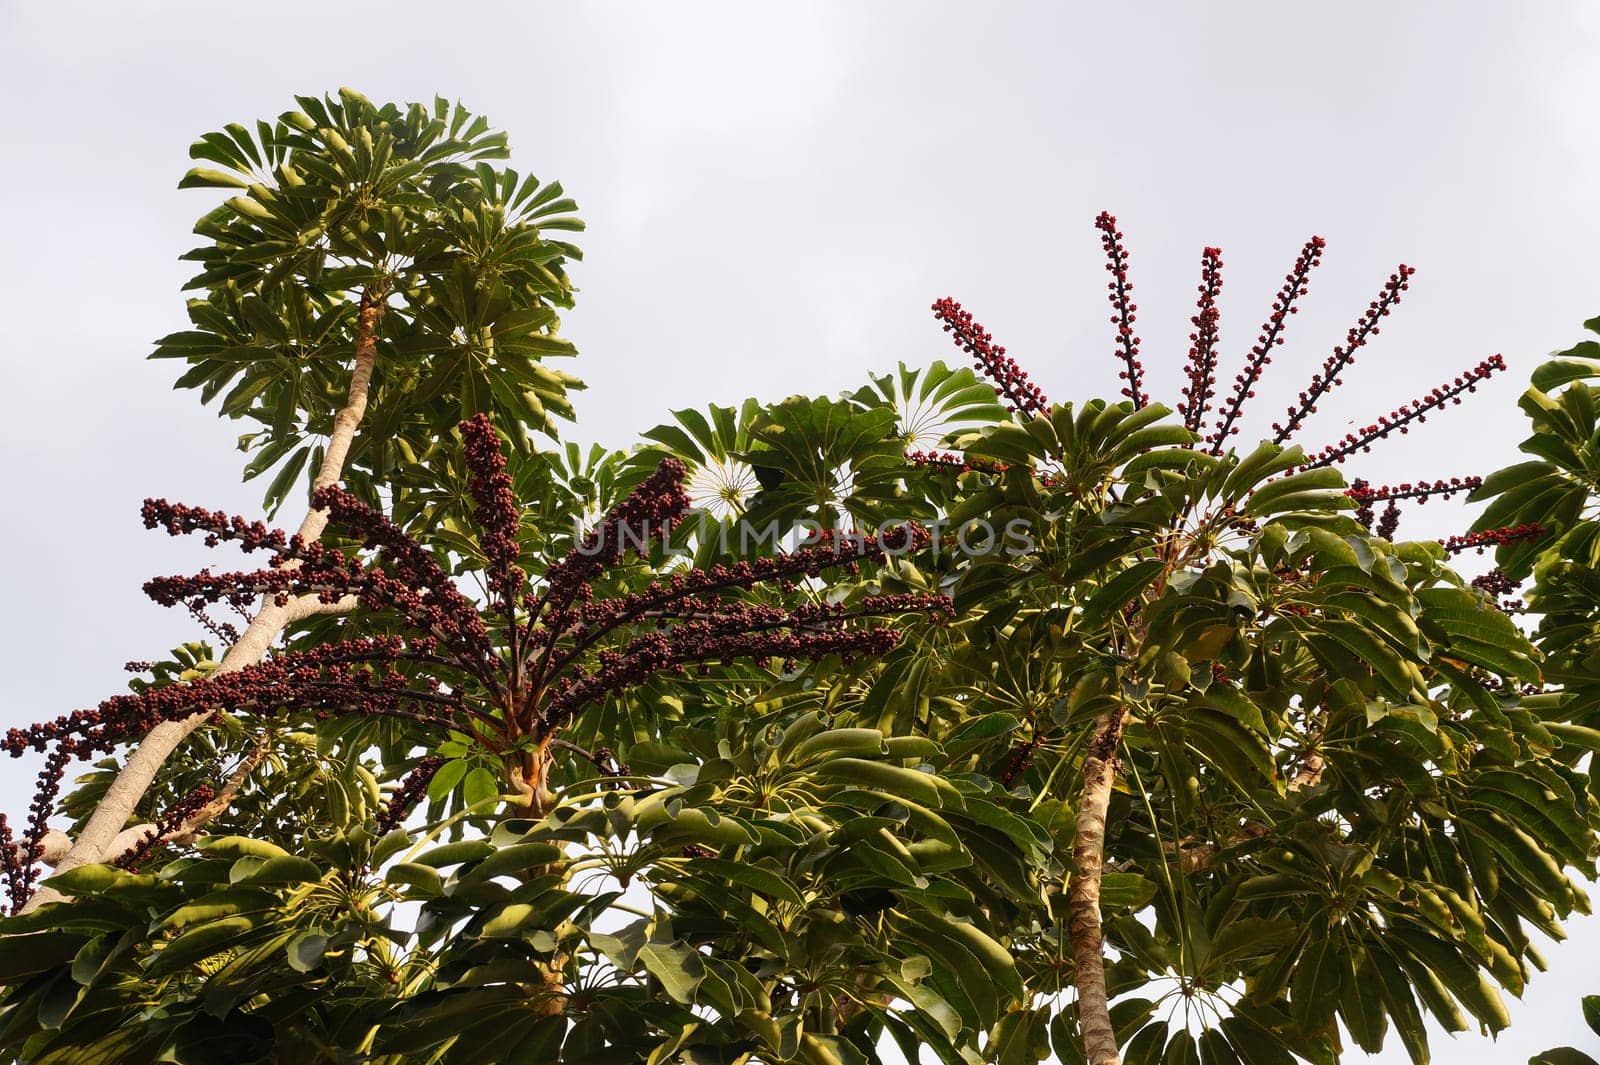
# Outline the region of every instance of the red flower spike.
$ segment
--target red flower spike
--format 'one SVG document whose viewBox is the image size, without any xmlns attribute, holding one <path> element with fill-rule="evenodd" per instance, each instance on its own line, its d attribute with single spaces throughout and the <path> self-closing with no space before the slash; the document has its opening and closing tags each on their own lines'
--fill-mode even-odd
<svg viewBox="0 0 1600 1065">
<path fill-rule="evenodd" d="M 1228 439 L 1239 431 L 1235 424 L 1245 402 L 1254 395 L 1254 388 L 1266 366 L 1270 363 L 1273 349 L 1283 343 L 1282 335 L 1288 316 L 1297 312 L 1296 301 L 1307 293 L 1309 275 L 1320 262 L 1326 243 L 1320 236 L 1313 236 L 1303 247 L 1274 302 L 1268 319 L 1263 325 L 1261 334 L 1247 357 L 1244 369 L 1237 375 L 1233 393 L 1226 406 L 1215 432 L 1206 438 L 1214 455 L 1220 455 L 1226 447 Z"/>
<path fill-rule="evenodd" d="M 1429 413 L 1450 405 L 1459 405 L 1462 395 L 1476 391 L 1478 384 L 1506 368 L 1502 356 L 1497 354 L 1486 359 L 1451 382 L 1433 389 L 1430 393 L 1399 408 L 1356 433 L 1348 434 L 1343 440 L 1324 449 L 1313 457 L 1302 469 L 1312 469 L 1343 461 L 1352 454 L 1370 451 L 1372 444 L 1394 432 L 1408 433 L 1411 423 L 1424 423 Z"/>
<path fill-rule="evenodd" d="M 465 446 L 465 463 L 471 474 L 469 491 L 476 505 L 473 514 L 480 531 L 480 544 L 488 561 L 486 574 L 489 592 L 507 618 L 514 618 L 517 601 L 527 577 L 517 564 L 519 549 L 517 538 L 522 511 L 516 500 L 498 437 L 487 415 L 480 413 L 461 423 L 460 430 Z"/>
<path fill-rule="evenodd" d="M 1274 423 L 1275 435 L 1272 442 L 1281 444 L 1303 425 L 1305 419 L 1316 411 L 1318 402 L 1328 392 L 1342 383 L 1342 373 L 1355 359 L 1355 353 L 1380 331 L 1380 320 L 1391 313 L 1392 308 L 1399 303 L 1415 270 L 1405 264 L 1400 264 L 1388 280 L 1378 297 L 1371 302 L 1367 310 L 1349 331 L 1344 345 L 1335 347 L 1318 374 L 1314 374 L 1306 390 L 1300 393 L 1297 405 L 1288 407 L 1286 423 Z"/>
<path fill-rule="evenodd" d="M 991 461 L 967 457 L 953 453 L 932 451 L 911 451 L 906 454 L 906 460 L 916 466 L 926 468 L 947 469 L 959 472 L 970 472 L 974 471 L 992 474 L 1002 473 L 1006 468 L 1005 464 Z"/>
<path fill-rule="evenodd" d="M 1392 541 L 1397 530 L 1400 517 L 1400 510 L 1396 501 L 1390 499 L 1377 523 L 1376 532 L 1378 537 Z"/>
<path fill-rule="evenodd" d="M 1373 502 L 1396 500 L 1415 500 L 1424 505 L 1429 498 L 1447 499 L 1459 493 L 1474 491 L 1481 486 L 1483 478 L 1475 476 L 1463 477 L 1453 477 L 1448 480 L 1421 481 L 1374 487 L 1364 480 L 1353 481 L 1347 494 L 1352 498 L 1369 506 Z"/>
<path fill-rule="evenodd" d="M 429 756 L 422 759 L 399 783 L 382 810 L 376 817 L 376 834 L 380 838 L 399 827 L 426 794 L 429 785 L 446 760 L 436 756 Z"/>
<path fill-rule="evenodd" d="M 1191 342 L 1186 369 L 1188 383 L 1182 392 L 1184 398 L 1178 405 L 1178 412 L 1183 415 L 1185 427 L 1197 433 L 1202 430 L 1205 416 L 1211 409 L 1211 400 L 1215 394 L 1220 312 L 1215 302 L 1222 286 L 1222 262 L 1220 248 L 1207 247 L 1203 250 L 1197 312 L 1190 320 L 1196 331 L 1188 335 Z"/>
<path fill-rule="evenodd" d="M 1518 525 L 1480 531 L 1458 536 L 1452 536 L 1439 541 L 1448 553 L 1453 554 L 1474 550 L 1481 555 L 1489 548 L 1504 546 L 1518 542 L 1535 540 L 1545 535 L 1547 529 L 1536 523 L 1526 523 Z"/>
<path fill-rule="evenodd" d="M 974 360 L 975 368 L 992 382 L 997 394 L 1014 413 L 1032 416 L 1043 415 L 1050 405 L 1043 392 L 1029 380 L 1028 376 L 1015 361 L 1006 356 L 1004 347 L 991 344 L 992 336 L 951 298 L 946 297 L 935 302 L 931 309 L 957 345 Z"/>
<path fill-rule="evenodd" d="M 578 547 L 573 548 L 563 560 L 551 566 L 546 573 L 547 592 L 531 613 L 537 614 L 540 607 L 560 611 L 571 603 L 587 583 L 619 562 L 629 550 L 662 539 L 680 517 L 690 509 L 691 502 L 683 487 L 686 468 L 678 459 L 668 458 L 661 461 L 656 471 L 606 514 Z"/>
<path fill-rule="evenodd" d="M 1131 300 L 1133 286 L 1128 278 L 1128 254 L 1114 216 L 1104 211 L 1096 217 L 1095 226 L 1101 233 L 1102 245 L 1108 260 L 1105 269 L 1113 275 L 1108 285 L 1108 298 L 1114 312 L 1110 320 L 1117 330 L 1118 354 L 1125 367 L 1118 377 L 1126 382 L 1120 394 L 1130 399 L 1136 409 L 1144 407 L 1150 398 L 1142 389 L 1143 366 L 1138 357 L 1140 340 L 1133 331 L 1137 307 Z"/>
<path fill-rule="evenodd" d="M 7 900 L 10 904 L 10 912 L 14 913 L 19 912 L 28 895 L 25 886 L 19 848 L 14 839 L 10 825 L 4 814 L 0 814 L 0 872 L 5 880 Z"/>
<path fill-rule="evenodd" d="M 115 859 L 112 864 L 126 871 L 133 871 L 172 834 L 176 832 L 196 813 L 215 798 L 215 791 L 209 785 L 202 785 L 192 791 L 170 809 L 158 820 L 155 828 L 147 832 L 141 840 L 126 852 Z"/>
</svg>

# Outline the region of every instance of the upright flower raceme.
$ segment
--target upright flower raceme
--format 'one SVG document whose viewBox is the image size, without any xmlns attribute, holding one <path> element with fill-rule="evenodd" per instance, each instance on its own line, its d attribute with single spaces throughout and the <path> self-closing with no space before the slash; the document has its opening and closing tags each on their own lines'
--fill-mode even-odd
<svg viewBox="0 0 1600 1065">
<path fill-rule="evenodd" d="M 1220 314 L 1216 301 L 1222 286 L 1222 261 L 1220 248 L 1206 247 L 1202 254 L 1202 280 L 1200 285 L 1197 312 L 1190 320 L 1195 330 L 1189 337 L 1191 344 L 1185 371 L 1189 383 L 1184 387 L 1178 409 L 1184 418 L 1185 426 L 1196 433 L 1201 429 L 1215 393 Z"/>
<path fill-rule="evenodd" d="M 1101 234 L 1102 245 L 1107 257 L 1106 269 L 1113 277 L 1107 284 L 1108 298 L 1113 310 L 1111 321 L 1117 331 L 1117 353 L 1124 365 L 1118 376 L 1125 382 L 1122 393 L 1137 409 L 1145 406 L 1150 399 L 1143 389 L 1143 366 L 1139 359 L 1140 338 L 1134 334 L 1137 306 L 1132 301 L 1133 286 L 1129 279 L 1127 251 L 1115 217 L 1102 211 L 1094 223 Z"/>
<path fill-rule="evenodd" d="M 1309 385 L 1298 397 L 1298 404 L 1289 408 L 1284 424 L 1274 423 L 1274 442 L 1281 443 L 1290 437 L 1317 408 L 1317 403 L 1327 392 L 1341 384 L 1343 371 L 1355 361 L 1356 352 L 1380 332 L 1380 320 L 1391 313 L 1409 287 L 1409 280 L 1416 270 L 1401 263 L 1391 276 L 1379 296 L 1370 303 L 1368 309 L 1348 332 L 1345 344 L 1335 347 L 1319 372 L 1314 374 Z"/>
<path fill-rule="evenodd" d="M 1047 398 L 1015 361 L 1006 355 L 1006 348 L 992 344 L 992 336 L 959 304 L 948 297 L 933 303 L 933 311 L 955 343 L 974 360 L 975 368 L 993 382 L 996 392 L 1014 413 L 1037 416 L 1050 407 Z"/>
<path fill-rule="evenodd" d="M 1288 317 L 1298 312 L 1297 300 L 1308 293 L 1309 275 L 1320 263 L 1326 244 L 1321 236 L 1313 236 L 1303 247 L 1276 298 L 1258 339 L 1246 357 L 1245 364 L 1236 377 L 1232 394 L 1223 409 L 1216 428 L 1207 438 L 1213 454 L 1221 454 L 1231 436 L 1239 431 L 1236 423 L 1247 401 L 1255 396 L 1254 389 L 1266 366 L 1271 363 L 1274 349 L 1284 343 L 1284 332 Z"/>
</svg>

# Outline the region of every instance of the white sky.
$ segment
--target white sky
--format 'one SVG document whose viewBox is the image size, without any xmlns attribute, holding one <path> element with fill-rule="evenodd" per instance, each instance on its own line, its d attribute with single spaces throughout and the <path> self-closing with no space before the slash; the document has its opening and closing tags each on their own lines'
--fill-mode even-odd
<svg viewBox="0 0 1600 1065">
<path fill-rule="evenodd" d="M 1128 235 L 1148 366 L 1158 398 L 1175 399 L 1201 245 L 1225 249 L 1224 358 L 1248 347 L 1296 250 L 1315 231 L 1330 245 L 1286 348 L 1267 376 L 1245 438 L 1271 423 L 1399 260 L 1420 268 L 1406 301 L 1302 439 L 1318 446 L 1498 351 L 1512 367 L 1471 406 L 1429 424 L 1351 471 L 1390 481 L 1485 472 L 1512 459 L 1523 425 L 1513 402 L 1540 356 L 1579 338 L 1581 320 L 1600 312 L 1599 98 L 1593 88 L 1600 8 L 1584 3 L 1274 3 L 1095 5 L 902 3 L 753 5 L 471 4 L 441 23 L 441 5 L 38 3 L 0 2 L 0 88 L 9 104 L 0 171 L 0 387 L 11 411 L 0 423 L 9 519 L 0 525 L 1 660 L 11 678 L 0 725 L 21 724 L 92 702 L 124 685 L 118 666 L 194 636 L 192 626 L 142 599 L 142 580 L 202 565 L 196 552 L 139 528 L 138 501 L 150 494 L 252 512 L 260 489 L 238 484 L 237 431 L 168 388 L 172 366 L 141 361 L 153 338 L 183 326 L 180 254 L 208 195 L 174 191 L 196 134 L 292 107 L 291 95 L 353 85 L 375 99 L 458 98 L 511 132 L 515 166 L 564 181 L 588 221 L 579 305 L 565 328 L 582 350 L 581 439 L 626 446 L 672 407 L 853 388 L 868 370 L 951 355 L 926 307 L 943 294 L 962 300 L 1058 400 L 1116 392 L 1095 212 L 1113 210 Z M 1435 1048 L 1440 1062 L 1514 1062 L 1557 1041 L 1585 1041 L 1577 996 L 1600 991 L 1600 921 L 1580 922 L 1497 1046 L 1464 1038 Z M 0 782 L 0 808 L 22 813 L 32 771 L 12 762 Z M 1439 536 L 1463 515 L 1434 505 L 1401 530 Z"/>
</svg>

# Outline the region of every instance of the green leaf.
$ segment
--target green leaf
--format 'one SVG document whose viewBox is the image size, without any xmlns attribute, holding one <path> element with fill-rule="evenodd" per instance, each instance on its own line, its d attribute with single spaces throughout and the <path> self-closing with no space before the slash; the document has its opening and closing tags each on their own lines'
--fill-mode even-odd
<svg viewBox="0 0 1600 1065">
<path fill-rule="evenodd" d="M 1154 897 L 1158 889 L 1157 885 L 1138 873 L 1103 873 L 1101 888 L 1101 903 L 1106 908 L 1125 908 L 1137 911 L 1144 908 Z"/>
<path fill-rule="evenodd" d="M 467 774 L 463 787 L 463 803 L 470 807 L 494 797 L 500 793 L 499 781 L 494 772 L 483 766 L 476 766 Z"/>
<path fill-rule="evenodd" d="M 713 858 L 701 858 L 695 860 L 690 868 L 694 876 L 719 879 L 750 888 L 769 898 L 789 903 L 797 907 L 805 905 L 804 898 L 792 883 L 783 876 L 756 865 Z"/>
<path fill-rule="evenodd" d="M 430 802 L 439 803 L 448 797 L 462 781 L 472 767 L 469 759 L 462 758 L 450 760 L 440 767 L 429 783 L 427 794 Z"/>
<path fill-rule="evenodd" d="M 464 840 L 459 842 L 441 845 L 413 858 L 415 864 L 431 867 L 437 869 L 479 860 L 487 857 L 495 852 L 496 848 L 489 842 L 482 840 Z"/>
<path fill-rule="evenodd" d="M 638 951 L 637 960 L 661 985 L 666 994 L 675 1001 L 686 1005 L 694 1003 L 696 992 L 706 973 L 700 955 L 690 947 L 681 943 L 662 944 L 647 943 Z"/>
<path fill-rule="evenodd" d="M 1567 1046 L 1550 1049 L 1535 1055 L 1529 1059 L 1529 1065 L 1600 1065 L 1593 1057 L 1575 1048 Z"/>
<path fill-rule="evenodd" d="M 819 777 L 843 782 L 906 797 L 917 803 L 936 809 L 943 805 L 945 793 L 933 775 L 916 770 L 884 763 L 849 757 L 832 758 L 814 767 L 812 771 Z"/>
<path fill-rule="evenodd" d="M 249 858 L 243 859 L 236 863 L 230 873 L 230 882 L 239 885 L 266 885 L 289 884 L 317 881 L 323 877 L 323 869 L 308 859 L 296 856 L 287 855 L 262 861 Z"/>
<path fill-rule="evenodd" d="M 323 963 L 329 941 L 328 936 L 308 930 L 298 933 L 289 943 L 286 952 L 289 966 L 296 972 L 306 973 L 315 970 Z"/>
<path fill-rule="evenodd" d="M 1033 1065 L 1049 1056 L 1049 1048 L 1047 1024 L 1048 1010 L 1017 1010 L 1002 1016 L 990 1039 L 986 1057 L 998 1065 Z"/>
<path fill-rule="evenodd" d="M 1148 559 L 1136 562 L 1112 576 L 1086 603 L 1083 610 L 1083 622 L 1086 627 L 1095 628 L 1101 625 L 1113 614 L 1126 606 L 1148 587 L 1166 565 L 1158 559 Z"/>
<path fill-rule="evenodd" d="M 208 857 L 232 860 L 248 857 L 271 859 L 289 857 L 291 852 L 267 841 L 236 836 L 206 837 L 196 841 L 195 846 Z"/>
</svg>

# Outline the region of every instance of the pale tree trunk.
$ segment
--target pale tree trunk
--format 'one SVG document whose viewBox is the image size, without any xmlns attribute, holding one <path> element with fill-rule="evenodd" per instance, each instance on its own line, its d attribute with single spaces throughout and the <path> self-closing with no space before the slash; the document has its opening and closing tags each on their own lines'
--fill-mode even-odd
<svg viewBox="0 0 1600 1065">
<path fill-rule="evenodd" d="M 1121 1065 L 1116 1036 L 1110 1018 L 1106 984 L 1100 899 L 1104 859 L 1106 818 L 1118 761 L 1118 751 L 1127 714 L 1125 707 L 1099 716 L 1084 762 L 1082 794 L 1076 822 L 1073 849 L 1074 868 L 1068 886 L 1067 930 L 1073 950 L 1081 1037 L 1088 1065 Z"/>
<path fill-rule="evenodd" d="M 114 849 L 136 807 L 171 754 L 212 715 L 203 710 L 187 718 L 158 724 L 144 737 L 106 793 L 75 842 L 56 865 L 56 873 L 114 858 L 120 852 Z M 382 289 L 364 293 L 358 313 L 354 363 L 346 404 L 336 415 L 321 465 L 313 482 L 314 490 L 338 484 L 358 425 L 364 416 L 376 357 L 377 328 L 387 304 Z M 251 623 L 219 664 L 214 674 L 235 672 L 257 663 L 289 624 L 334 609 L 314 595 L 299 596 L 280 606 L 268 594 Z M 313 509 L 307 513 L 296 533 L 307 544 L 319 541 L 329 519 L 325 510 Z M 60 893 L 44 886 L 24 905 L 23 912 L 64 899 Z"/>
</svg>

